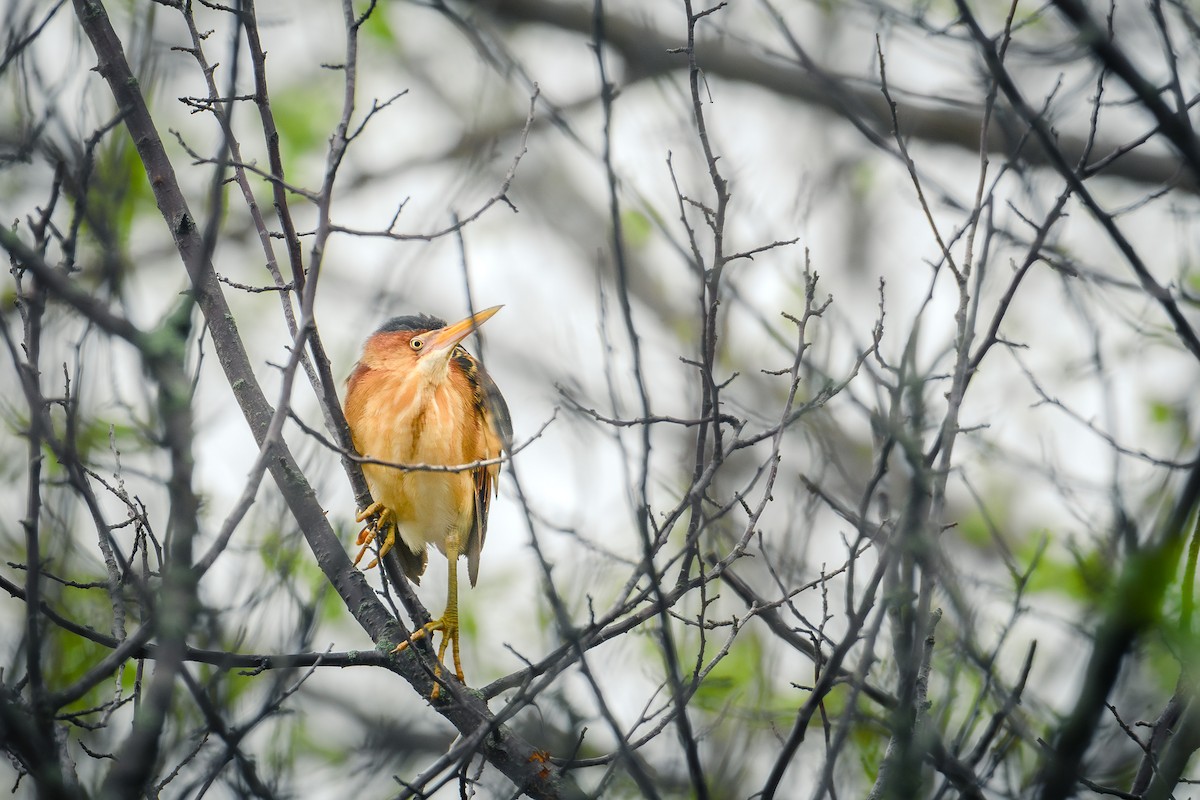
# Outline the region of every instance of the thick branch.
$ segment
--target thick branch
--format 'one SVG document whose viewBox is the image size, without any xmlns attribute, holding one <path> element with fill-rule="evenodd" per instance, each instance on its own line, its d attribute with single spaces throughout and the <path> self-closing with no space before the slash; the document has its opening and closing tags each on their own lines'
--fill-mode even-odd
<svg viewBox="0 0 1200 800">
<path fill-rule="evenodd" d="M 706 75 L 753 84 L 783 96 L 828 109 L 867 126 L 886 138 L 892 113 L 876 87 L 855 84 L 826 71 L 809 70 L 790 62 L 753 53 L 736 38 L 712 39 L 696 49 L 698 67 Z M 677 54 L 683 41 L 644 25 L 629 16 L 605 12 L 605 43 L 616 50 L 625 61 L 630 80 L 686 69 L 688 60 Z M 933 143 L 949 144 L 978 154 L 985 110 L 909 103 L 901 108 L 907 136 Z M 476 0 L 476 5 L 505 19 L 549 25 L 590 37 L 593 19 L 589 3 L 568 3 L 557 0 Z M 1194 174 L 1180 170 L 1179 160 L 1173 154 L 1154 154 L 1137 147 L 1107 164 L 1100 174 L 1152 185 L 1177 182 L 1180 187 L 1195 193 L 1200 187 Z M 1019 132 L 1014 139 L 998 115 L 989 123 L 986 141 L 992 153 L 1008 154 L 1023 136 Z M 1056 147 L 1070 163 L 1079 163 L 1088 151 L 1089 136 L 1059 131 Z M 1125 141 L 1096 136 L 1090 151 L 1098 155 L 1088 163 L 1096 163 L 1127 146 Z M 1027 142 L 1020 152 L 1022 160 L 1038 165 L 1050 165 L 1050 154 L 1037 142 Z"/>
</svg>

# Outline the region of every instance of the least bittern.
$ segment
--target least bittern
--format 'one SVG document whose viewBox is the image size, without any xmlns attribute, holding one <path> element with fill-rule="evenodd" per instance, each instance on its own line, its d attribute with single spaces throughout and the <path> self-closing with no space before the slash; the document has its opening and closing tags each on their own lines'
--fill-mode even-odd
<svg viewBox="0 0 1200 800">
<path fill-rule="evenodd" d="M 512 437 L 508 407 L 495 383 L 460 342 L 501 308 L 497 305 L 451 325 L 427 315 L 394 317 L 368 338 L 361 357 L 349 378 L 344 412 L 356 447 L 362 456 L 399 465 L 456 466 L 497 459 Z M 367 463 L 362 467 L 375 502 L 358 514 L 358 521 L 369 521 L 358 537 L 357 565 L 372 541 L 383 534 L 379 554 L 366 568 L 374 567 L 394 546 L 407 577 L 418 584 L 427 564 L 427 545 L 434 544 L 448 559 L 448 597 L 444 615 L 419 629 L 393 651 L 403 651 L 411 641 L 443 632 L 438 652 L 439 665 L 444 662 L 447 645 L 451 643 L 457 679 L 464 680 L 459 651 L 457 561 L 465 553 L 471 586 L 476 584 L 491 498 L 496 490 L 500 467 L 497 462 L 456 471 L 433 471 Z M 436 698 L 440 687 L 435 683 L 432 697 Z"/>
</svg>

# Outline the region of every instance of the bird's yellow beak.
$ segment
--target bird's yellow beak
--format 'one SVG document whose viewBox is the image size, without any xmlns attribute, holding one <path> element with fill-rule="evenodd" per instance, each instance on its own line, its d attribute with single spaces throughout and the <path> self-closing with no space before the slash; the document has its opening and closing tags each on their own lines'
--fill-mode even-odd
<svg viewBox="0 0 1200 800">
<path fill-rule="evenodd" d="M 425 355 L 441 352 L 447 352 L 500 310 L 504 306 L 498 305 L 480 311 L 472 316 L 437 330 L 430 332 L 424 336 L 425 342 Z"/>
</svg>

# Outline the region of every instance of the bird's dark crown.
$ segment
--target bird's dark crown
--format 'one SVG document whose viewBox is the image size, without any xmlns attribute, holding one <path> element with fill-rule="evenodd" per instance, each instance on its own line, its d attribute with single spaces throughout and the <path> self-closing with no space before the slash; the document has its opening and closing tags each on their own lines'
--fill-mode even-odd
<svg viewBox="0 0 1200 800">
<path fill-rule="evenodd" d="M 394 317 L 386 322 L 378 329 L 377 333 L 409 331 L 424 331 L 435 330 L 445 327 L 447 323 L 442 319 L 431 315 L 421 314 Z"/>
</svg>

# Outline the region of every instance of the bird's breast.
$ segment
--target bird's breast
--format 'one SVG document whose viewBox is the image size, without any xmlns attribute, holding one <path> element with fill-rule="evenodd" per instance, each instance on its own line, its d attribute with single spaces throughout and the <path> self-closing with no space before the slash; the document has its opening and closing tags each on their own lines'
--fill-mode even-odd
<svg viewBox="0 0 1200 800">
<path fill-rule="evenodd" d="M 394 463 L 454 466 L 484 458 L 479 423 L 469 407 L 449 385 L 431 385 L 373 370 L 359 376 L 354 389 L 347 398 L 346 413 L 357 450 L 366 457 Z M 363 469 L 375 499 L 393 511 L 402 539 L 415 552 L 420 552 L 429 542 L 442 548 L 448 531 L 456 529 L 465 540 L 475 510 L 474 481 L 469 471 L 449 472 L 410 471 L 368 463 Z"/>
</svg>

